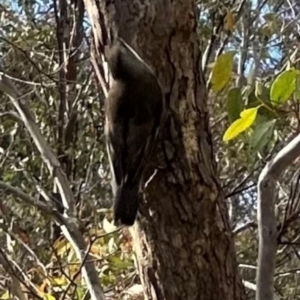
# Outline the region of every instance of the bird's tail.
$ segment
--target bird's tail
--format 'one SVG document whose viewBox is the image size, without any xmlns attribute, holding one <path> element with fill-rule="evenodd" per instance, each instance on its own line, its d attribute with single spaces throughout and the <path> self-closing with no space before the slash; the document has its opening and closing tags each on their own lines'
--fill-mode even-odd
<svg viewBox="0 0 300 300">
<path fill-rule="evenodd" d="M 116 192 L 114 204 L 114 221 L 116 225 L 125 225 L 130 226 L 134 224 L 136 217 L 139 205 L 140 198 L 139 189 L 139 185 L 137 184 L 133 186 L 129 186 L 125 185 L 118 187 Z"/>
</svg>

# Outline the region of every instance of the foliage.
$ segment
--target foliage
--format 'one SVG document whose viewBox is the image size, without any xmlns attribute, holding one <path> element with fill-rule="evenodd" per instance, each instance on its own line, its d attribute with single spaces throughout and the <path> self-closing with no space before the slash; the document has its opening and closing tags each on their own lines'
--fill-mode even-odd
<svg viewBox="0 0 300 300">
<path fill-rule="evenodd" d="M 223 11 L 220 7 L 211 10 L 204 10 L 205 5 L 201 5 L 200 26 L 203 60 L 208 63 L 214 63 L 212 70 L 206 68 L 206 75 L 212 86 L 209 99 L 212 128 L 219 174 L 226 192 L 230 215 L 236 236 L 237 254 L 243 279 L 251 283 L 255 282 L 255 270 L 257 254 L 256 207 L 256 189 L 257 177 L 264 163 L 294 136 L 298 133 L 299 123 L 299 74 L 298 51 L 294 50 L 298 43 L 295 21 L 299 4 L 294 1 L 288 3 L 277 1 L 260 1 L 256 2 L 242 2 L 238 5 L 226 6 Z M 299 257 L 296 253 L 298 235 L 289 236 L 288 232 L 280 232 L 276 269 L 277 274 L 275 278 L 276 292 L 280 299 L 298 299 L 300 294 L 295 286 L 298 278 L 295 272 Z M 292 220 L 291 215 L 298 213 L 298 195 L 291 193 L 289 188 L 297 189 L 299 180 L 295 172 L 299 167 L 298 161 L 285 174 L 278 186 L 279 195 L 277 203 L 278 222 L 284 223 L 288 220 L 288 230 L 297 231 L 298 223 Z M 217 62 L 228 53 L 228 60 L 220 67 Z M 249 299 L 253 299 L 255 293 L 247 288 Z M 226 23 L 229 18 L 230 30 L 226 30 Z M 220 26 L 223 19 L 225 23 L 224 27 Z M 211 31 L 206 29 L 211 25 Z M 230 55 L 234 50 L 235 56 Z M 213 37 L 212 32 L 218 34 Z"/>
<path fill-rule="evenodd" d="M 56 30 L 57 24 L 53 8 L 38 4 L 30 14 L 28 9 L 22 12 L 16 3 L 7 3 L 3 8 L 5 16 L 1 21 L 1 31 L 0 48 L 2 59 L 1 72 L 7 74 L 17 87 L 31 97 L 30 107 L 46 140 L 58 156 L 66 172 L 77 201 L 78 213 L 83 234 L 94 258 L 103 287 L 116 293 L 135 282 L 134 256 L 129 235 L 126 230 L 110 232 L 116 229 L 109 223 L 110 213 L 107 209 L 110 205 L 110 186 L 106 155 L 103 144 L 103 125 L 102 102 L 103 96 L 97 89 L 89 60 L 89 45 L 84 38 L 69 59 L 75 58 L 75 70 L 71 68 L 71 62 L 62 73 L 63 68 L 59 48 L 60 35 Z M 12 271 L 22 280 L 21 289 L 32 298 L 40 297 L 46 299 L 83 299 L 87 290 L 80 274 L 81 267 L 72 248 L 59 232 L 52 220 L 45 218 L 37 208 L 30 207 L 12 196 L 3 194 L 0 208 L 2 217 L 0 238 L 3 246 L 0 255 L 12 264 Z M 6 96 L 1 93 L 0 121 L 0 170 L 1 180 L 21 189 L 30 195 L 43 200 L 45 194 L 52 200 L 57 189 L 26 128 L 14 116 L 14 108 Z M 0 286 L 0 293 L 2 299 L 8 298 L 10 293 L 6 286 Z M 76 82 L 63 86 L 61 82 L 68 79 L 72 74 L 76 74 Z M 1 268 L 1 274 L 10 282 L 9 272 Z M 62 105 L 65 105 L 62 120 L 60 114 Z"/>
</svg>

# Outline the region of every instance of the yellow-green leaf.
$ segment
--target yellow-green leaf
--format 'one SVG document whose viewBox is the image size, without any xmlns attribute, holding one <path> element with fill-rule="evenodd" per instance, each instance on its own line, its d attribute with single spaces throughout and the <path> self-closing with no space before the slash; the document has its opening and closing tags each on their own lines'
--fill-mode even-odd
<svg viewBox="0 0 300 300">
<path fill-rule="evenodd" d="M 241 117 L 231 124 L 224 134 L 223 139 L 224 143 L 234 138 L 246 130 L 252 125 L 256 118 L 257 114 L 257 112 L 260 106 L 258 106 L 258 107 L 247 109 L 241 112 L 240 116 Z"/>
<path fill-rule="evenodd" d="M 62 277 L 55 277 L 50 279 L 51 284 L 55 286 L 66 286 L 64 285 L 68 284 L 68 282 L 65 276 L 60 276 Z"/>
<path fill-rule="evenodd" d="M 298 73 L 298 71 L 296 70 L 287 70 L 279 75 L 274 81 L 271 87 L 270 94 L 271 101 L 275 104 L 283 103 L 283 102 L 287 101 L 295 90 L 296 86 L 296 81 Z"/>
<path fill-rule="evenodd" d="M 241 118 L 247 120 L 249 120 L 249 123 L 252 123 L 247 127 L 250 127 L 256 118 L 257 112 L 260 107 L 259 105 L 258 107 L 250 108 L 242 111 L 240 115 Z"/>
<path fill-rule="evenodd" d="M 296 83 L 295 93 L 294 96 L 295 94 L 295 99 L 299 101 L 300 99 L 300 76 L 297 76 Z"/>
<path fill-rule="evenodd" d="M 212 77 L 211 81 L 213 90 L 217 92 L 221 91 L 226 85 L 229 81 L 231 77 L 231 75 L 233 64 L 233 59 L 235 52 L 230 51 L 219 56 L 216 61 L 212 71 Z"/>
<path fill-rule="evenodd" d="M 56 300 L 56 299 L 53 295 L 49 294 L 44 294 L 43 299 L 46 300 Z"/>
<path fill-rule="evenodd" d="M 71 245 L 67 240 L 63 239 L 60 239 L 55 242 L 54 247 L 56 249 L 57 253 L 58 256 L 62 256 L 65 255 L 68 250 L 71 249 Z"/>
<path fill-rule="evenodd" d="M 2 300 L 6 300 L 12 298 L 10 297 L 10 293 L 8 290 L 4 293 L 3 293 L 0 299 Z"/>
</svg>

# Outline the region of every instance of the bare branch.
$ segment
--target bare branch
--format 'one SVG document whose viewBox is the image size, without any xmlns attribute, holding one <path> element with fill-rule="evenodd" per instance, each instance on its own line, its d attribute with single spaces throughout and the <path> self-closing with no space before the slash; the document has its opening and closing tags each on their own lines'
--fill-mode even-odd
<svg viewBox="0 0 300 300">
<path fill-rule="evenodd" d="M 12 111 L 8 111 L 6 112 L 0 113 L 0 117 L 3 117 L 8 116 L 15 120 L 19 122 L 22 122 L 22 120 L 18 114 L 16 112 Z"/>
<path fill-rule="evenodd" d="M 266 165 L 259 176 L 258 187 L 258 208 L 257 212 L 259 241 L 259 250 L 257 276 L 257 285 L 256 300 L 274 299 L 274 292 L 273 287 L 275 264 L 275 258 L 277 247 L 278 232 L 277 228 L 275 212 L 276 186 L 279 177 L 282 173 L 296 158 L 300 156 L 300 135 L 295 138 L 277 154 L 275 158 Z"/>
<path fill-rule="evenodd" d="M 248 229 L 249 228 L 257 228 L 257 224 L 253 221 L 250 221 L 234 229 L 233 232 L 234 235 L 237 235 L 242 232 Z"/>
<path fill-rule="evenodd" d="M 68 209 L 68 215 L 72 217 L 75 215 L 75 200 L 68 181 L 65 174 L 61 168 L 58 160 L 52 150 L 47 144 L 38 127 L 35 122 L 34 117 L 20 96 L 19 93 L 6 77 L 2 76 L 0 79 L 0 90 L 8 94 L 9 97 L 15 107 L 19 113 L 20 116 L 27 129 L 31 135 L 39 151 L 51 174 L 53 174 L 55 178 L 57 184 L 61 193 L 64 206 Z"/>
<path fill-rule="evenodd" d="M 6 271 L 10 276 L 12 280 L 12 286 L 11 284 L 13 294 L 18 297 L 19 300 L 27 300 L 26 296 L 25 295 L 22 290 L 21 285 L 22 284 L 34 295 L 36 299 L 41 299 L 36 292 L 34 288 L 26 283 L 25 281 L 29 282 L 28 281 L 27 279 L 23 280 L 21 276 L 16 273 L 20 273 L 21 272 L 16 272 L 15 268 L 16 264 L 15 263 L 13 267 L 12 261 L 9 260 L 5 253 L 1 250 L 0 251 L 0 263 Z"/>
<path fill-rule="evenodd" d="M 55 217 L 55 219 L 61 226 L 62 231 L 73 247 L 78 257 L 83 264 L 82 271 L 83 277 L 84 277 L 92 299 L 95 300 L 104 300 L 105 298 L 104 293 L 101 287 L 93 261 L 87 253 L 87 261 L 85 257 L 88 249 L 77 224 L 74 197 L 68 181 L 65 174 L 62 169 L 58 160 L 52 150 L 48 145 L 35 122 L 34 117 L 24 101 L 21 98 L 19 93 L 10 82 L 8 78 L 2 76 L 0 79 L 0 90 L 4 91 L 7 94 L 20 115 L 22 120 L 34 141 L 41 154 L 42 158 L 48 167 L 49 171 L 53 174 L 63 200 L 63 203 L 67 210 L 64 217 L 59 213 L 48 205 L 40 201 L 33 199 L 16 188 L 9 186 L 3 182 L 0 182 L 0 187 L 2 186 L 6 192 L 10 192 L 15 195 L 33 205 L 37 205 L 39 208 L 44 207 L 41 211 L 43 213 L 47 213 Z"/>
<path fill-rule="evenodd" d="M 245 287 L 251 290 L 256 291 L 257 289 L 256 285 L 248 281 L 243 280 L 243 283 Z"/>
</svg>

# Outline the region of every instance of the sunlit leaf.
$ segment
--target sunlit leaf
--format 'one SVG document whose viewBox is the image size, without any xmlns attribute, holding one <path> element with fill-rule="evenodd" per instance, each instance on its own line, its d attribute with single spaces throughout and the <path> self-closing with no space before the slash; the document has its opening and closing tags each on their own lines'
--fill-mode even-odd
<svg viewBox="0 0 300 300">
<path fill-rule="evenodd" d="M 10 292 L 8 290 L 3 294 L 2 295 L 0 299 L 5 300 L 12 298 L 10 296 Z"/>
<path fill-rule="evenodd" d="M 43 297 L 44 300 L 56 300 L 56 299 L 53 295 L 49 294 L 44 294 Z"/>
<path fill-rule="evenodd" d="M 297 76 L 296 83 L 295 92 L 294 96 L 295 95 L 296 100 L 298 100 L 299 102 L 300 98 L 300 76 Z"/>
<path fill-rule="evenodd" d="M 287 101 L 295 90 L 296 86 L 296 81 L 298 73 L 298 71 L 296 70 L 289 70 L 280 74 L 274 81 L 271 87 L 270 94 L 271 99 L 274 104 L 278 104 Z"/>
<path fill-rule="evenodd" d="M 246 130 L 252 125 L 256 118 L 257 114 L 257 112 L 260 106 L 258 106 L 258 107 L 247 109 L 241 112 L 240 117 L 240 118 L 233 122 L 226 131 L 223 137 L 223 141 L 226 142 L 234 138 Z"/>
<path fill-rule="evenodd" d="M 50 279 L 52 280 L 50 280 L 52 285 L 57 286 L 61 286 L 59 287 L 65 286 L 68 282 L 65 276 L 60 276 L 62 277 L 55 277 Z"/>
<path fill-rule="evenodd" d="M 56 249 L 58 257 L 59 256 L 61 256 L 65 254 L 71 247 L 70 243 L 64 238 L 60 239 L 59 239 L 55 241 L 54 245 L 54 249 Z"/>
<path fill-rule="evenodd" d="M 83 299 L 86 291 L 86 288 L 82 286 L 81 286 L 78 284 L 76 288 L 77 299 Z"/>
<path fill-rule="evenodd" d="M 218 57 L 213 68 L 211 81 L 213 90 L 216 92 L 218 92 L 222 90 L 230 80 L 232 71 L 233 63 L 233 59 L 235 52 L 231 51 L 223 54 Z"/>
</svg>

